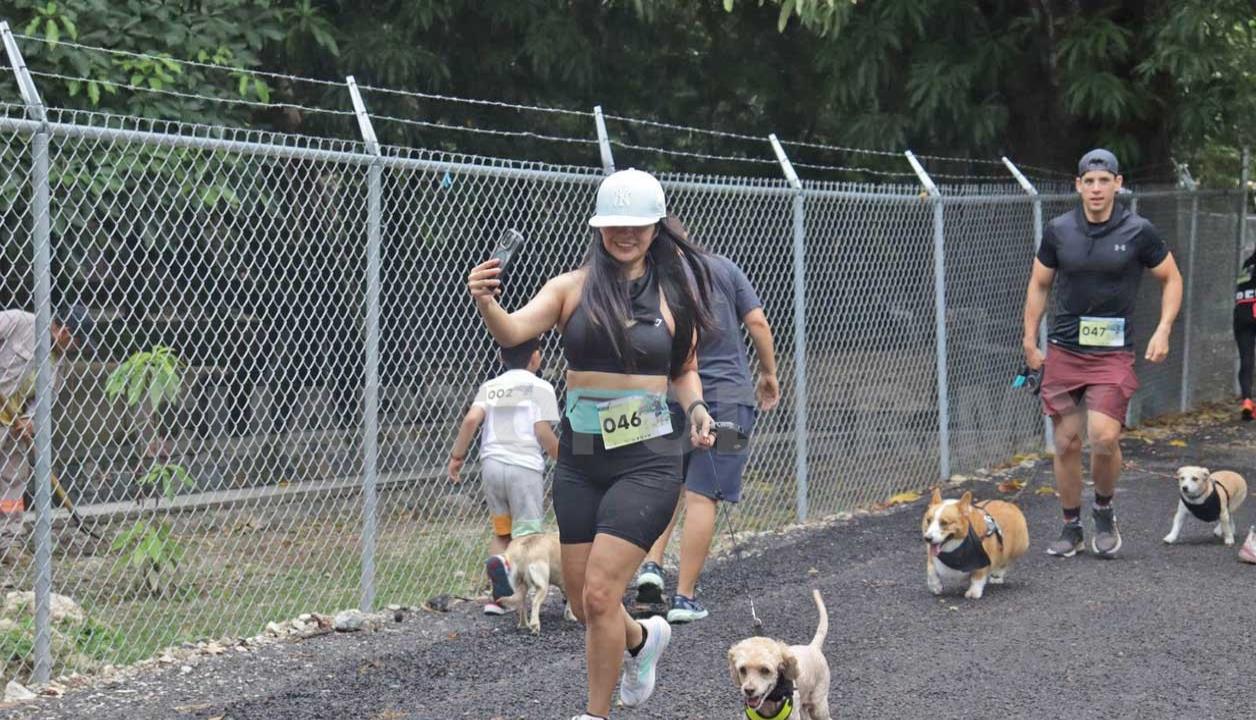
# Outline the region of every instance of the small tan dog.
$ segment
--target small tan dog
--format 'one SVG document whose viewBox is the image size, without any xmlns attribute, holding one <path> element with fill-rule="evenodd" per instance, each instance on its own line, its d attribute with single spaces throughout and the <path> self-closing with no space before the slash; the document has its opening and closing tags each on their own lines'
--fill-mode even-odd
<svg viewBox="0 0 1256 720">
<path fill-rule="evenodd" d="M 771 718 L 775 720 L 830 720 L 829 701 L 830 671 L 822 647 L 828 631 L 827 611 L 819 591 L 813 589 L 813 598 L 819 612 L 818 628 L 810 644 L 789 646 L 780 641 L 762 637 L 747 638 L 732 646 L 727 654 L 732 680 L 742 690 L 746 713 L 749 718 Z"/>
<path fill-rule="evenodd" d="M 970 581 L 965 597 L 975 599 L 982 597 L 986 583 L 1002 584 L 1011 565 L 1027 551 L 1029 540 L 1025 518 L 1017 506 L 1007 501 L 990 500 L 980 505 L 973 505 L 971 492 L 966 491 L 960 499 L 942 499 L 939 489 L 935 488 L 922 520 L 922 534 L 927 547 L 927 586 L 935 595 L 943 592 L 943 580 L 966 578 Z"/>
<path fill-rule="evenodd" d="M 528 535 L 512 540 L 504 554 L 511 569 L 511 580 L 515 591 L 513 595 L 502 599 L 506 607 L 515 607 L 518 617 L 518 628 L 527 627 L 535 636 L 540 634 L 540 610 L 552 584 L 565 593 L 561 570 L 561 549 L 558 533 L 543 533 Z M 569 604 L 565 602 L 564 619 L 571 621 L 576 620 Z M 529 596 L 531 600 L 530 614 L 527 607 Z"/>
<path fill-rule="evenodd" d="M 1195 466 L 1182 466 L 1176 473 L 1179 489 L 1179 502 L 1170 532 L 1162 540 L 1169 544 L 1177 542 L 1184 520 L 1188 513 L 1207 523 L 1215 522 L 1214 535 L 1224 538 L 1224 545 L 1233 545 L 1235 541 L 1235 522 L 1233 516 L 1246 498 L 1247 486 L 1243 476 L 1231 471 L 1210 472 L 1207 468 Z"/>
</svg>

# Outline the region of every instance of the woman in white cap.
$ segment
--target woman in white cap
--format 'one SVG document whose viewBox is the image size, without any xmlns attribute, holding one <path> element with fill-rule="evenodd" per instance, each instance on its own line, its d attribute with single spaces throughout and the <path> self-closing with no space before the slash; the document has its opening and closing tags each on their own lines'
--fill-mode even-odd
<svg viewBox="0 0 1256 720">
<path fill-rule="evenodd" d="M 560 531 L 564 579 L 573 610 L 586 626 L 588 697 L 587 712 L 574 720 L 608 718 L 615 684 L 622 671 L 619 700 L 627 707 L 641 705 L 654 691 L 657 661 L 670 640 L 670 625 L 660 616 L 637 622 L 624 609 L 621 597 L 650 546 L 668 525 L 681 490 L 685 424 L 690 426 L 688 441 L 703 448 L 712 446 L 711 418 L 703 398 L 694 349 L 701 334 L 711 326 L 708 305 L 709 278 L 699 251 L 669 223 L 662 187 L 654 177 L 642 171 L 624 170 L 604 179 L 598 190 L 595 216 L 588 223 L 597 230 L 581 268 L 551 279 L 524 307 L 510 314 L 497 303 L 500 270 L 496 259 L 477 265 L 468 276 L 468 288 L 492 336 L 508 347 L 558 327 L 568 368 L 559 457 L 553 484 L 554 507 Z M 674 416 L 668 405 L 669 391 L 688 417 Z"/>
</svg>

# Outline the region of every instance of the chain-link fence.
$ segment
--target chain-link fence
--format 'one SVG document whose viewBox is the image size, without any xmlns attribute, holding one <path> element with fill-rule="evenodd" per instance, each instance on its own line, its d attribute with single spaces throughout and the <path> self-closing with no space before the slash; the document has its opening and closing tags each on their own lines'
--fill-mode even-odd
<svg viewBox="0 0 1256 720">
<path fill-rule="evenodd" d="M 602 171 L 302 138 L 51 110 L 44 123 L 9 105 L 0 121 L 3 309 L 86 305 L 96 319 L 92 348 L 60 363 L 50 431 L 40 427 L 34 445 L 49 449 L 54 484 L 31 483 L 23 553 L 7 555 L 6 581 L 42 613 L 0 629 L 8 673 L 79 671 L 136 660 L 177 642 L 258 632 L 265 624 L 304 612 L 418 603 L 436 593 L 472 593 L 480 584 L 490 525 L 473 469 L 459 486 L 444 478 L 450 442 L 478 384 L 500 371 L 492 343 L 464 289 L 465 276 L 505 227 L 517 228 L 529 239 L 510 276 L 503 304 L 517 307 L 549 277 L 578 265 L 592 236 L 585 224 Z M 671 205 L 700 243 L 737 261 L 757 287 L 775 332 L 783 403 L 759 420 L 738 523 L 742 528 L 769 529 L 862 506 L 1043 447 L 1043 424 L 1034 396 L 1009 386 L 1020 364 L 1021 311 L 1039 221 L 1074 207 L 1074 195 L 1032 196 L 1014 185 L 920 193 L 919 188 L 670 174 L 662 177 Z M 1228 317 L 1239 231 L 1237 194 L 1176 190 L 1134 194 L 1137 210 L 1159 226 L 1187 277 L 1188 298 L 1167 363 L 1138 367 L 1143 385 L 1131 412 L 1140 419 L 1229 396 L 1234 376 Z M 1144 340 L 1158 316 L 1158 283 L 1147 280 L 1135 325 Z M 543 339 L 544 375 L 561 390 L 564 366 L 553 334 Z M 59 617 L 48 590 L 75 600 L 86 614 Z M 76 507 L 81 524 L 61 507 L 59 487 Z"/>
</svg>

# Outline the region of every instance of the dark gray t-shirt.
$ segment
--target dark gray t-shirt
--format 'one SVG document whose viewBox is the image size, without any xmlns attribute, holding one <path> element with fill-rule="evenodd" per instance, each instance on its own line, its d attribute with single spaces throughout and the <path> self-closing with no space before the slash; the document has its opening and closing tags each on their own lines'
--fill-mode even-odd
<svg viewBox="0 0 1256 720">
<path fill-rule="evenodd" d="M 755 401 L 753 384 L 750 373 L 746 345 L 741 327 L 742 318 L 751 311 L 763 306 L 755 290 L 742 270 L 728 258 L 713 254 L 706 258 L 712 282 L 711 314 L 717 328 L 704 334 L 697 350 L 700 375 L 704 396 L 708 401 L 754 405 Z"/>
<path fill-rule="evenodd" d="M 1053 219 L 1047 224 L 1037 257 L 1043 265 L 1056 271 L 1054 289 L 1055 306 L 1054 325 L 1049 335 L 1049 342 L 1076 351 L 1098 352 L 1133 348 L 1133 334 L 1130 326 L 1142 274 L 1145 268 L 1154 268 L 1166 259 L 1170 251 L 1152 224 L 1118 204 L 1107 223 L 1093 224 L 1087 222 L 1080 207 Z M 1116 319 L 1124 329 L 1123 341 L 1104 346 L 1102 336 L 1109 333 L 1103 326 L 1103 319 Z"/>
</svg>

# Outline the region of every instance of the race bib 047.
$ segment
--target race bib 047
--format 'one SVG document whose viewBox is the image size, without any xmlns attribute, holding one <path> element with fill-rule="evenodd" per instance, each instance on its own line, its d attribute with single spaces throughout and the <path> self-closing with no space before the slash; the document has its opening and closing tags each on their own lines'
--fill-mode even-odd
<svg viewBox="0 0 1256 720">
<path fill-rule="evenodd" d="M 1125 318 L 1103 318 L 1081 316 L 1079 324 L 1079 345 L 1093 347 L 1125 347 Z"/>
<path fill-rule="evenodd" d="M 671 417 L 665 398 L 661 396 L 634 396 L 598 403 L 598 416 L 601 434 L 606 449 L 612 449 L 640 442 L 667 434 L 672 431 Z"/>
</svg>

